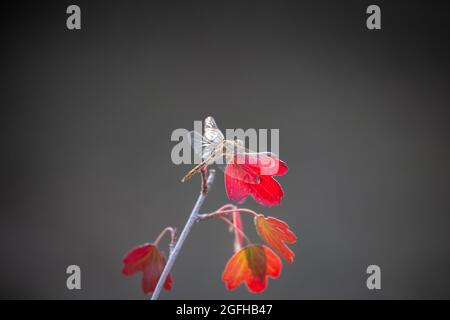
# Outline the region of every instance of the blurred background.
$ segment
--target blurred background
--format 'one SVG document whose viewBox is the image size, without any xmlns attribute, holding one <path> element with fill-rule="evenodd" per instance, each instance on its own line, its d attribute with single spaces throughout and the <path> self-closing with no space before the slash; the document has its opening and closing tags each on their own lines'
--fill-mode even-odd
<svg viewBox="0 0 450 320">
<path fill-rule="evenodd" d="M 173 269 L 174 281 L 173 292 L 161 294 L 163 299 L 384 299 L 450 298 L 450 281 L 446 274 L 450 268 L 449 125 L 449 3 L 444 1 L 344 1 L 77 1 L 2 2 L 1 29 L 2 52 L 0 222 L 0 299 L 146 299 L 140 288 L 140 275 L 126 277 L 120 274 L 124 254 L 133 246 L 152 241 L 166 225 L 182 228 L 199 192 L 199 177 L 183 185 L 179 180 L 191 166 L 172 164 L 170 135 L 175 128 L 193 129 L 193 122 L 212 114 L 221 128 L 280 128 L 280 157 L 289 164 L 290 173 L 278 179 L 286 192 L 281 206 L 264 210 L 250 198 L 245 206 L 287 221 L 300 238 L 293 248 L 297 256 L 293 265 L 284 264 L 283 274 L 260 295 L 249 294 L 244 286 L 230 293 L 219 278 L 232 252 L 232 238 L 222 221 L 208 221 L 194 226 Z M 203 208 L 206 213 L 227 202 L 222 178 L 219 174 Z M 82 30 L 70 32 L 66 27 L 66 7 L 74 3 L 81 7 Z M 73 263 L 82 267 L 81 290 L 69 291 L 66 287 L 66 268 Z M 381 9 L 382 30 L 371 31 L 366 28 L 366 7 L 376 3 Z M 373 263 L 381 267 L 381 290 L 366 289 L 366 268 Z M 250 236 L 256 240 L 251 220 L 244 221 Z"/>
</svg>

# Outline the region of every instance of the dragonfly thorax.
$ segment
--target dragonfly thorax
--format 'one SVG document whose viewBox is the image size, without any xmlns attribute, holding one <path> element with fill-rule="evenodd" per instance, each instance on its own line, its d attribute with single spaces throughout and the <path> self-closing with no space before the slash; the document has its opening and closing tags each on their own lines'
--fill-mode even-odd
<svg viewBox="0 0 450 320">
<path fill-rule="evenodd" d="M 244 144 L 241 140 L 237 139 L 233 140 L 223 140 L 223 143 L 222 152 L 224 156 L 231 156 L 235 154 L 240 153 L 244 146 Z"/>
</svg>

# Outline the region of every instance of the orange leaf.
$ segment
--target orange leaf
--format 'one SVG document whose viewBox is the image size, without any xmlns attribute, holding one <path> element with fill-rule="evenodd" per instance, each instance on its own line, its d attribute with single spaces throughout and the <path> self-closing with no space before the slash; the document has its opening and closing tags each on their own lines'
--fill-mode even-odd
<svg viewBox="0 0 450 320">
<path fill-rule="evenodd" d="M 271 217 L 267 217 L 267 218 L 263 215 L 257 215 L 255 218 L 255 223 L 256 229 L 260 237 L 268 244 L 278 253 L 286 260 L 290 263 L 292 263 L 294 259 L 295 255 L 293 251 L 288 248 L 285 243 L 292 244 L 296 242 L 296 235 L 290 230 L 288 225 L 284 222 L 275 218 Z"/>
<path fill-rule="evenodd" d="M 228 262 L 222 275 L 222 279 L 226 284 L 227 289 L 233 290 L 240 286 L 244 281 L 249 291 L 253 293 L 259 293 L 264 291 L 267 285 L 267 277 L 277 278 L 281 273 L 282 266 L 281 261 L 277 255 L 267 246 L 256 244 L 258 245 L 250 245 L 245 247 L 233 255 Z"/>
</svg>

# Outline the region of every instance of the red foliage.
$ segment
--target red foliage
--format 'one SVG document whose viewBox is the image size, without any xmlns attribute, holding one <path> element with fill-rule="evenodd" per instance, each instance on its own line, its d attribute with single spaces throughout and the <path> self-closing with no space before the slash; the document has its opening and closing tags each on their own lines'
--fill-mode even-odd
<svg viewBox="0 0 450 320">
<path fill-rule="evenodd" d="M 243 155 L 235 155 L 233 160 L 228 163 L 225 170 L 225 186 L 226 192 L 229 198 L 237 203 L 243 203 L 248 195 L 252 196 L 255 201 L 264 206 L 268 207 L 280 204 L 282 198 L 284 194 L 280 184 L 272 177 L 284 175 L 288 170 L 287 164 L 272 155 L 260 154 L 245 154 Z"/>
<path fill-rule="evenodd" d="M 122 274 L 127 275 L 131 275 L 141 271 L 143 272 L 143 276 L 141 284 L 143 293 L 148 294 L 154 291 L 166 263 L 166 255 L 158 249 L 154 244 L 145 244 L 140 246 L 136 247 L 129 251 L 123 260 L 124 265 L 122 270 Z M 164 284 L 164 289 L 170 291 L 172 286 L 172 276 L 169 274 Z"/>
<path fill-rule="evenodd" d="M 256 244 L 258 245 L 250 245 L 245 247 L 233 255 L 228 262 L 222 275 L 222 279 L 226 284 L 227 289 L 234 290 L 244 282 L 250 292 L 255 293 L 263 292 L 267 286 L 267 277 L 277 278 L 281 273 L 282 266 L 281 261 L 277 255 L 267 246 Z"/>
</svg>

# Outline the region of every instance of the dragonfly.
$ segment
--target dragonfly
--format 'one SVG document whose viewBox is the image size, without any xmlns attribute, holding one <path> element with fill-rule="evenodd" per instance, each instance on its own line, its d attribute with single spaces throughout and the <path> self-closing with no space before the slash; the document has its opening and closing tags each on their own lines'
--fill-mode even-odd
<svg viewBox="0 0 450 320">
<path fill-rule="evenodd" d="M 253 164 L 257 163 L 269 167 L 275 163 L 273 154 L 269 152 L 255 152 L 244 147 L 244 143 L 240 139 L 229 140 L 225 139 L 224 135 L 218 127 L 213 117 L 209 116 L 204 121 L 204 132 L 203 136 L 194 130 L 189 133 L 189 142 L 197 155 L 201 158 L 201 162 L 192 168 L 180 181 L 185 182 L 190 179 L 197 173 L 207 166 L 214 164 L 229 175 L 234 174 L 233 178 L 243 180 L 248 183 L 259 183 L 259 179 L 253 175 L 246 174 L 245 172 L 240 172 L 235 170 L 231 173 L 225 170 L 227 164 L 241 158 L 244 162 L 250 160 Z"/>
</svg>

